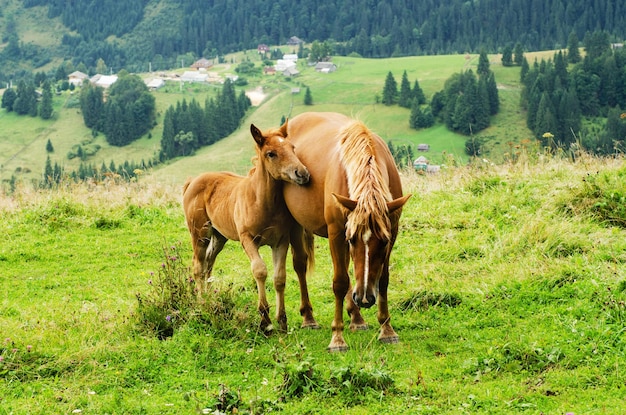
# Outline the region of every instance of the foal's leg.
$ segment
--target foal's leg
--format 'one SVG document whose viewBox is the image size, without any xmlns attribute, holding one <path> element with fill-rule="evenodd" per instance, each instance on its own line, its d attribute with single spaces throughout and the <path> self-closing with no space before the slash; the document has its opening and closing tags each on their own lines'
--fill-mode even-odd
<svg viewBox="0 0 626 415">
<path fill-rule="evenodd" d="M 269 332 L 272 330 L 271 321 L 269 314 L 269 306 L 266 295 L 266 288 L 267 268 L 259 253 L 259 246 L 254 242 L 253 237 L 246 233 L 240 235 L 240 241 L 251 263 L 251 269 L 256 282 L 259 299 L 258 300 L 258 309 L 261 319 L 260 328 L 264 331 Z"/>
<path fill-rule="evenodd" d="M 301 302 L 300 309 L 300 313 L 303 318 L 301 328 L 306 328 L 319 329 L 320 327 L 313 316 L 311 303 L 309 298 L 307 282 L 307 272 L 310 272 L 314 261 L 313 257 L 314 253 L 314 242 L 312 234 L 305 234 L 304 230 L 300 225 L 295 225 L 291 233 L 291 241 L 293 262 L 293 266 L 298 278 L 299 282 Z"/>
<path fill-rule="evenodd" d="M 207 284 L 210 278 L 216 258 L 223 248 L 227 239 L 214 229 L 208 220 L 203 227 L 192 235 L 194 255 L 193 256 L 193 268 L 194 278 L 196 285 L 196 290 L 199 297 L 207 291 Z"/>
<path fill-rule="evenodd" d="M 274 277 L 273 277 L 276 294 L 276 319 L 279 326 L 279 330 L 282 332 L 287 332 L 287 318 L 285 308 L 285 303 L 284 296 L 286 281 L 286 258 L 289 245 L 286 237 L 276 246 L 272 247 L 272 253 L 274 272 Z"/>
</svg>

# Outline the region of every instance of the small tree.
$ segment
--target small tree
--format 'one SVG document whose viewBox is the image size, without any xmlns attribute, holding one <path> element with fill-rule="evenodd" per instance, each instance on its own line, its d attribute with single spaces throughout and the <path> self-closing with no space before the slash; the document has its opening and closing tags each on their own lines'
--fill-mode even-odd
<svg viewBox="0 0 626 415">
<path fill-rule="evenodd" d="M 410 82 L 409 82 L 406 70 L 405 70 L 402 77 L 398 102 L 399 106 L 406 108 L 411 108 L 412 97 L 411 96 L 412 94 Z"/>
<path fill-rule="evenodd" d="M 507 67 L 513 65 L 512 51 L 512 47 L 510 45 L 506 45 L 504 49 L 502 55 L 502 65 Z"/>
<path fill-rule="evenodd" d="M 52 153 L 54 152 L 54 148 L 49 138 L 46 145 L 46 152 L 48 153 Z"/>
<path fill-rule="evenodd" d="M 52 118 L 53 110 L 52 102 L 53 98 L 50 82 L 46 79 L 43 83 L 42 90 L 42 99 L 40 108 L 39 113 L 40 117 L 45 120 Z"/>
<path fill-rule="evenodd" d="M 309 105 L 313 105 L 313 100 L 311 92 L 309 87 L 307 87 L 306 90 L 304 98 L 304 105 L 311 106 Z"/>
<path fill-rule="evenodd" d="M 396 98 L 398 94 L 397 83 L 391 72 L 388 72 L 385 82 L 383 90 L 382 99 L 382 103 L 389 106 L 394 104 L 396 102 Z"/>
<path fill-rule="evenodd" d="M 571 32 L 568 38 L 568 46 L 567 59 L 568 63 L 574 64 L 579 62 L 582 60 L 579 48 L 579 40 L 575 32 Z"/>
<path fill-rule="evenodd" d="M 477 74 L 480 76 L 487 75 L 490 71 L 490 65 L 488 56 L 485 50 L 481 50 L 479 57 L 479 59 L 477 69 Z"/>
</svg>

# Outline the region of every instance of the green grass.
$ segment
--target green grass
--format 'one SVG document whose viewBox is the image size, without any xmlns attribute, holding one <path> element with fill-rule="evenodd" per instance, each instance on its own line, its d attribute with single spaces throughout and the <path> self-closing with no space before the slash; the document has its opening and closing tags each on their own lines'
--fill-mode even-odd
<svg viewBox="0 0 626 415">
<path fill-rule="evenodd" d="M 316 238 L 316 269 L 308 284 L 320 331 L 299 330 L 297 278 L 289 265 L 286 298 L 290 332 L 266 337 L 257 332 L 256 290 L 245 255 L 236 243 L 228 243 L 215 265 L 216 288 L 205 303 L 185 305 L 181 314 L 171 313 L 170 302 L 149 302 L 164 286 L 162 278 L 188 277 L 191 249 L 180 205 L 180 187 L 149 177 L 127 185 L 75 186 L 37 193 L 27 188 L 0 197 L 0 329 L 0 413 L 190 413 L 203 410 L 246 413 L 351 413 L 486 414 L 551 413 L 620 414 L 624 406 L 626 297 L 626 229 L 620 201 L 626 193 L 624 160 L 603 160 L 582 156 L 574 163 L 546 156 L 535 160 L 523 154 L 516 162 L 497 166 L 487 162 L 461 167 L 448 167 L 437 175 L 420 176 L 404 171 L 404 191 L 414 193 L 403 212 L 399 237 L 392 256 L 390 303 L 393 324 L 402 341 L 396 345 L 378 344 L 375 310 L 363 310 L 370 330 L 344 334 L 351 350 L 343 354 L 327 354 L 333 310 L 327 240 Z M 177 322 L 172 335 L 161 340 L 142 317 L 164 324 L 162 311 Z M 152 311 L 140 308 L 137 295 L 154 305 Z M 268 260 L 271 251 L 264 249 L 261 254 Z"/>
</svg>

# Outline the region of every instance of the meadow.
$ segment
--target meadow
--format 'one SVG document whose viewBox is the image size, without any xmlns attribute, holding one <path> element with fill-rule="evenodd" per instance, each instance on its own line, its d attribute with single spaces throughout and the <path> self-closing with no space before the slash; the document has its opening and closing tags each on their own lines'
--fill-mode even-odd
<svg viewBox="0 0 626 415">
<path fill-rule="evenodd" d="M 626 357 L 626 165 L 623 159 L 599 159 L 580 154 L 575 161 L 528 148 L 520 150 L 514 161 L 496 165 L 486 161 L 443 169 L 439 174 L 423 176 L 403 170 L 404 191 L 413 195 L 403 211 L 399 236 L 392 257 L 390 295 L 391 322 L 400 336 L 399 345 L 378 344 L 375 310 L 363 310 L 370 330 L 345 334 L 350 350 L 342 354 L 327 353 L 333 306 L 330 257 L 325 239 L 316 238 L 316 268 L 308 283 L 320 330 L 300 330 L 299 299 L 296 276 L 289 266 L 286 300 L 290 331 L 266 337 L 257 330 L 256 290 L 245 255 L 237 243 L 228 243 L 215 265 L 213 292 L 199 304 L 189 290 L 191 247 L 180 204 L 180 187 L 149 175 L 131 183 L 67 184 L 57 189 L 35 191 L 26 186 L 0 198 L 0 382 L 0 414 L 96 413 L 101 414 L 239 413 L 332 414 L 408 413 L 415 414 L 614 414 L 623 413 Z M 270 282 L 268 298 L 274 298 Z"/>
<path fill-rule="evenodd" d="M 159 178 L 177 182 L 205 170 L 230 170 L 242 173 L 247 172 L 252 151 L 249 145 L 249 123 L 254 123 L 262 129 L 277 126 L 283 117 L 292 117 L 304 111 L 337 111 L 361 119 L 384 139 L 397 145 L 427 143 L 432 147 L 428 157 L 434 164 L 447 163 L 451 157 L 460 164 L 468 161 L 463 147 L 467 138 L 449 131 L 441 124 L 419 131 L 409 128 L 410 110 L 396 106 L 388 107 L 378 103 L 387 73 L 391 71 L 399 85 L 405 70 L 412 86 L 416 79 L 428 98 L 443 87 L 445 80 L 454 73 L 477 67 L 478 55 L 443 55 L 380 59 L 366 59 L 355 57 L 333 57 L 338 70 L 329 74 L 318 73 L 303 60 L 299 62 L 300 77 L 288 78 L 281 76 L 245 75 L 249 85 L 237 89 L 253 90 L 260 86 L 268 98 L 252 110 L 239 131 L 215 145 L 201 149 L 192 157 L 171 161 L 156 172 Z M 82 160 L 66 158 L 68 153 L 75 144 L 97 144 L 102 148 L 84 161 L 98 167 L 103 164 L 148 161 L 158 155 L 164 114 L 169 106 L 183 100 L 197 99 L 202 105 L 206 98 L 214 95 L 221 89 L 219 85 L 182 84 L 169 81 L 166 87 L 154 92 L 157 106 L 157 124 L 151 132 L 130 145 L 120 148 L 109 146 L 102 134 L 95 137 L 84 125 L 78 101 L 78 92 L 66 92 L 54 97 L 54 117 L 50 120 L 19 116 L 0 109 L 0 180 L 7 181 L 14 177 L 23 181 L 40 180 L 47 157 L 69 171 L 77 170 Z M 520 96 L 519 67 L 502 67 L 499 55 L 490 55 L 491 66 L 500 87 L 501 113 L 492 118 L 492 126 L 478 135 L 487 142 L 485 156 L 499 162 L 508 158 L 512 146 L 531 137 L 525 125 L 525 117 L 519 108 Z M 245 60 L 253 62 L 258 69 L 263 65 L 256 50 L 227 55 L 225 62 L 214 66 L 211 71 L 223 76 L 235 74 L 236 65 Z M 551 51 L 526 54 L 528 61 L 551 57 Z M 308 107 L 303 104 L 305 87 L 311 88 L 314 104 Z M 45 148 L 49 139 L 55 151 L 49 154 Z M 148 78 L 160 75 L 156 73 L 139 75 Z M 292 94 L 292 88 L 300 88 L 300 93 Z M 182 68 L 172 72 L 181 73 Z"/>
</svg>

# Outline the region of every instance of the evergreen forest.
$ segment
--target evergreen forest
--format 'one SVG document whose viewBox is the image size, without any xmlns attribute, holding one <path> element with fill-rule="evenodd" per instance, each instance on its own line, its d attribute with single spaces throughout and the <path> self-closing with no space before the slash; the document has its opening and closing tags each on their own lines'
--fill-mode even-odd
<svg viewBox="0 0 626 415">
<path fill-rule="evenodd" d="M 330 0 L 322 2 L 311 0 L 218 0 L 209 2 L 198 0 L 131 0 L 123 2 L 109 0 L 70 2 L 63 0 L 24 0 L 24 8 L 41 7 L 49 19 L 59 19 L 66 29 L 57 47 L 42 47 L 22 39 L 12 14 L 0 12 L 3 48 L 0 54 L 0 81 L 19 76 L 20 66 L 15 62 L 28 62 L 32 70 L 56 59 L 71 59 L 74 66 L 82 64 L 93 73 L 100 59 L 116 72 L 124 68 L 131 72 L 139 72 L 151 65 L 153 69 L 167 69 L 180 64 L 181 58 L 218 57 L 233 51 L 256 48 L 258 44 L 278 45 L 287 43 L 294 36 L 308 43 L 315 41 L 331 42 L 333 55 L 357 54 L 363 57 L 386 57 L 430 54 L 477 53 L 483 49 L 490 53 L 510 50 L 516 42 L 527 51 L 564 48 L 571 33 L 582 40 L 589 31 L 605 31 L 615 40 L 626 38 L 626 3 L 609 0 L 594 0 L 591 6 L 587 0 L 444 0 L 440 1 L 428 0 Z"/>
</svg>

